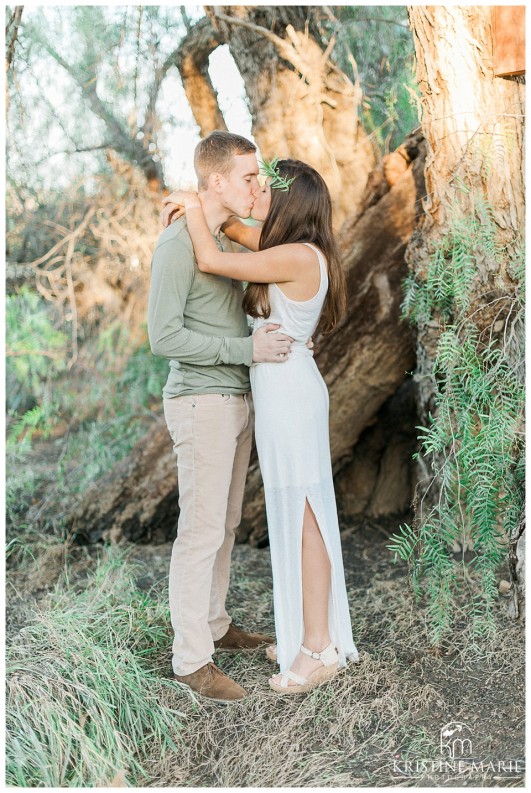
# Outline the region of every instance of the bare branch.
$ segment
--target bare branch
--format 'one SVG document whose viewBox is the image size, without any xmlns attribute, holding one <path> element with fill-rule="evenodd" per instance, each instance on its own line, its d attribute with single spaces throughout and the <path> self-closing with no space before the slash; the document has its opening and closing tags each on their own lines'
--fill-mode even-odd
<svg viewBox="0 0 531 793">
<path fill-rule="evenodd" d="M 72 355 L 66 367 L 70 369 L 76 361 L 78 356 L 78 346 L 77 337 L 78 321 L 77 308 L 72 270 L 72 259 L 74 254 L 77 238 L 81 236 L 89 220 L 93 213 L 90 209 L 86 217 L 77 230 L 76 237 L 72 236 L 68 244 L 64 265 L 66 272 L 66 276 L 68 295 L 72 316 L 71 338 L 72 340 Z"/>
<path fill-rule="evenodd" d="M 104 143 L 90 146 L 79 147 L 77 146 L 72 150 L 68 150 L 61 152 L 56 153 L 63 154 L 70 154 L 90 152 L 95 151 L 108 149 L 113 147 L 112 143 L 108 142 Z"/>
<path fill-rule="evenodd" d="M 298 54 L 295 48 L 295 43 L 292 47 L 285 40 L 273 33 L 268 29 L 245 20 L 223 14 L 223 13 L 214 11 L 216 19 L 223 21 L 230 25 L 242 27 L 255 32 L 268 40 L 274 44 L 282 58 L 291 63 L 303 76 L 306 72 L 307 66 L 303 60 Z"/>
<path fill-rule="evenodd" d="M 333 34 L 330 39 L 326 48 L 322 56 L 322 62 L 325 63 L 329 58 L 335 46 L 336 38 L 335 34 Z"/>
<path fill-rule="evenodd" d="M 145 120 L 141 130 L 144 136 L 143 141 L 145 146 L 152 140 L 156 116 L 156 104 L 162 81 L 171 67 L 176 65 L 179 50 L 175 50 L 168 56 L 160 68 L 156 69 L 153 81 L 149 93 L 149 101 L 146 111 Z"/>
<path fill-rule="evenodd" d="M 138 10 L 138 19 L 136 35 L 137 39 L 136 44 L 136 50 L 135 69 L 133 79 L 133 90 L 134 104 L 136 108 L 137 96 L 137 87 L 139 67 L 140 57 L 141 29 L 142 20 L 143 12 L 143 7 L 139 5 Z"/>
<path fill-rule="evenodd" d="M 368 17 L 358 17 L 355 21 L 356 23 L 360 21 L 371 21 L 384 22 L 384 23 L 396 25 L 405 29 L 406 30 L 410 31 L 411 29 L 410 25 L 399 22 L 395 20 L 386 19 L 381 17 L 374 17 L 370 16 Z"/>
<path fill-rule="evenodd" d="M 117 142 L 119 141 L 127 150 L 131 150 L 132 142 L 128 133 L 106 104 L 101 100 L 97 94 L 94 79 L 86 80 L 84 75 L 65 60 L 54 48 L 47 40 L 41 38 L 41 42 L 45 49 L 56 61 L 73 79 L 81 90 L 82 94 L 89 104 L 94 113 L 105 122 L 106 126 L 113 132 Z"/>
<path fill-rule="evenodd" d="M 33 356 L 38 356 L 47 357 L 53 359 L 59 359 L 63 358 L 63 354 L 57 353 L 52 351 L 42 350 L 35 350 L 27 349 L 17 350 L 13 350 L 7 346 L 6 351 L 6 357 L 16 357 L 32 355 Z"/>
<path fill-rule="evenodd" d="M 6 72 L 13 62 L 15 45 L 18 35 L 18 30 L 21 20 L 22 13 L 24 6 L 15 6 L 14 11 L 5 29 L 6 43 Z"/>
<path fill-rule="evenodd" d="M 190 33 L 192 28 L 192 23 L 191 23 L 186 11 L 186 6 L 182 5 L 180 7 L 181 15 L 182 19 L 187 31 L 187 33 Z"/>
<path fill-rule="evenodd" d="M 358 66 L 353 54 L 349 46 L 341 23 L 333 13 L 330 7 L 326 6 L 322 8 L 328 17 L 335 24 L 334 37 L 337 32 L 341 40 L 342 45 L 347 55 L 347 57 L 352 69 L 355 81 L 355 86 L 358 97 L 358 103 L 361 99 L 361 90 Z"/>
<path fill-rule="evenodd" d="M 47 39 L 39 37 L 40 43 L 48 53 L 72 78 L 81 90 L 83 98 L 87 101 L 93 113 L 103 121 L 112 140 L 112 148 L 118 153 L 123 155 L 130 161 L 135 161 L 150 183 L 152 179 L 162 187 L 164 183 L 160 162 L 156 162 L 142 142 L 132 137 L 128 130 L 114 114 L 110 106 L 98 97 L 95 76 L 87 79 L 87 75 L 67 62 L 54 48 Z M 166 71 L 172 64 L 168 58 Z M 154 99 L 156 102 L 156 93 Z"/>
<path fill-rule="evenodd" d="M 66 242 L 70 242 L 71 239 L 76 239 L 82 234 L 88 223 L 96 211 L 95 207 L 91 207 L 80 225 L 69 233 L 69 234 L 53 246 L 46 254 L 31 262 L 27 263 L 33 266 L 37 266 L 42 264 L 46 261 L 62 247 Z"/>
</svg>

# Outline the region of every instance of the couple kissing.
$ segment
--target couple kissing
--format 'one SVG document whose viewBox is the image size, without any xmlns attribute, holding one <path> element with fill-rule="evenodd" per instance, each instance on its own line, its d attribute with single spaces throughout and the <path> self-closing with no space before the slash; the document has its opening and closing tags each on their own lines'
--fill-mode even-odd
<svg viewBox="0 0 531 793">
<path fill-rule="evenodd" d="M 269 680 L 270 687 L 280 695 L 303 693 L 327 681 L 358 656 L 352 635 L 331 466 L 328 426 L 328 389 L 314 361 L 310 339 L 317 329 L 326 334 L 335 328 L 345 309 L 346 288 L 332 233 L 332 210 L 329 192 L 320 174 L 301 161 L 283 160 L 265 164 L 266 181 L 261 180 L 254 144 L 240 136 L 216 130 L 197 145 L 194 160 L 199 192 L 177 191 L 166 198 L 165 225 L 153 255 L 148 313 L 148 329 L 152 352 L 169 360 L 169 375 L 163 391 L 164 414 L 177 460 L 180 515 L 170 563 L 169 582 L 170 615 L 174 632 L 172 665 L 175 679 L 208 699 L 225 702 L 242 700 L 248 693 L 213 663 L 214 650 L 263 650 L 280 668 Z M 225 606 L 235 532 L 239 524 L 252 439 L 251 392 L 254 406 L 254 430 L 265 495 L 273 579 L 275 637 L 246 632 L 233 624 Z M 251 215 L 260 225 L 250 226 L 240 222 Z M 248 318 L 254 319 L 250 336 Z"/>
</svg>

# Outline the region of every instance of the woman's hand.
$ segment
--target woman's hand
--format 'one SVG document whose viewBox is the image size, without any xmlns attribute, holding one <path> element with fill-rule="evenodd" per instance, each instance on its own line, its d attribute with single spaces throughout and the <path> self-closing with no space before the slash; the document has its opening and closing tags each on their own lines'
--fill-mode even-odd
<svg viewBox="0 0 531 793">
<path fill-rule="evenodd" d="M 199 200 L 197 192 L 193 191 L 176 190 L 163 199 L 163 209 L 161 213 L 161 221 L 164 228 L 184 215 L 187 208 L 194 206 L 201 206 Z"/>
<path fill-rule="evenodd" d="M 220 231 L 227 235 L 229 239 L 233 239 L 231 231 L 237 230 L 241 226 L 243 225 L 240 219 L 236 216 L 232 215 L 228 220 L 223 223 L 220 228 Z"/>
<path fill-rule="evenodd" d="M 261 232 L 261 226 L 250 226 L 243 223 L 237 216 L 232 216 L 221 225 L 221 230 L 227 237 L 252 251 L 258 251 Z"/>
</svg>

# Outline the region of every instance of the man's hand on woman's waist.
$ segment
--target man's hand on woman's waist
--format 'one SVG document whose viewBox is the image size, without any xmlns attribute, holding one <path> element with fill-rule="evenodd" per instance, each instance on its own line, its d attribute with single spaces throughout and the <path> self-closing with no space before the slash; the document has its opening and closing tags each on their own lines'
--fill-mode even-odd
<svg viewBox="0 0 531 793">
<path fill-rule="evenodd" d="M 293 339 L 289 336 L 283 333 L 277 332 L 280 327 L 278 324 L 268 324 L 259 328 L 252 336 L 253 344 L 253 363 L 281 363 L 288 359 Z"/>
</svg>

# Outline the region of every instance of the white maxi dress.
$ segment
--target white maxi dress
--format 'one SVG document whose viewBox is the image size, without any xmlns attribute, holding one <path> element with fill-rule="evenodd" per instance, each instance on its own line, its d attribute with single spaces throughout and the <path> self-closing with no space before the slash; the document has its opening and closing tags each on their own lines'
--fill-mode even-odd
<svg viewBox="0 0 531 793">
<path fill-rule="evenodd" d="M 331 563 L 331 583 L 329 601 L 329 627 L 331 638 L 339 653 L 339 666 L 345 666 L 348 659 L 358 662 L 358 653 L 353 640 L 346 589 L 331 463 L 329 439 L 329 401 L 327 387 L 306 344 L 316 328 L 324 303 L 328 287 L 328 278 L 323 254 L 315 246 L 305 243 L 317 253 L 320 270 L 320 286 L 315 296 L 305 301 L 294 301 L 285 296 L 277 284 L 271 284 L 269 290 L 271 313 L 267 320 L 255 319 L 254 332 L 265 323 L 279 323 L 282 331 L 295 339 L 288 361 L 280 364 L 268 363 L 252 364 L 250 371 L 255 417 L 256 443 L 264 486 L 272 565 L 277 657 L 281 673 L 288 670 L 299 650 L 304 634 L 302 595 L 302 527 L 306 500 L 315 515 Z"/>
</svg>

